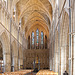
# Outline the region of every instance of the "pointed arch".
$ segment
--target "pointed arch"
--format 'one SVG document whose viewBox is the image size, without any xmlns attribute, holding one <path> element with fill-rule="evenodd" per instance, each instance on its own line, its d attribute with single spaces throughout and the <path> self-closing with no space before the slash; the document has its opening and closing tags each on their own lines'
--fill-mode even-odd
<svg viewBox="0 0 75 75">
<path fill-rule="evenodd" d="M 3 48 L 3 55 L 4 67 L 4 72 L 10 72 L 11 70 L 11 63 L 10 50 L 10 44 L 8 36 L 6 31 L 4 31 L 0 36 L 0 41 L 2 42 Z M 9 59 L 9 60 L 8 61 L 8 59 Z"/>
</svg>

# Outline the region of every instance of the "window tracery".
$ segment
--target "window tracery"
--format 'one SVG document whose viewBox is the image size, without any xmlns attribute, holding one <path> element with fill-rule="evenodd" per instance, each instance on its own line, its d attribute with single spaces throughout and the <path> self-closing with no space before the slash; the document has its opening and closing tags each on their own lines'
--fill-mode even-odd
<svg viewBox="0 0 75 75">
<path fill-rule="evenodd" d="M 45 49 L 43 48 L 47 49 L 47 37 L 48 36 L 44 35 L 44 32 L 39 30 L 38 27 L 34 32 L 33 30 L 30 36 L 29 34 L 28 41 L 28 49 Z M 44 36 L 45 36 L 45 37 L 44 38 Z"/>
</svg>

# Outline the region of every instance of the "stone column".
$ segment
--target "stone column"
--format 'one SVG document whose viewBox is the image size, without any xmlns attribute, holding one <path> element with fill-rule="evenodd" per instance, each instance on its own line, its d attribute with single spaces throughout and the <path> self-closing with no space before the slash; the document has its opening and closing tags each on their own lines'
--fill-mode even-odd
<svg viewBox="0 0 75 75">
<path fill-rule="evenodd" d="M 58 39 L 59 41 L 58 36 L 58 31 L 56 31 L 56 35 L 55 39 L 56 37 L 55 42 L 55 72 L 58 72 L 58 63 L 59 61 L 58 60 L 59 56 L 58 53 L 59 55 L 58 50 Z"/>
<path fill-rule="evenodd" d="M 68 69 L 68 61 L 69 63 L 68 58 L 69 50 L 67 42 L 67 36 L 68 38 L 66 31 L 65 33 L 65 28 L 64 30 L 63 34 L 62 38 L 63 36 L 61 43 L 62 41 L 61 52 L 61 75 L 63 74 L 65 70 L 68 71 L 67 67 Z M 63 63 L 63 61 L 64 61 L 64 62 Z"/>
<path fill-rule="evenodd" d="M 55 72 L 58 72 L 58 42 L 57 39 L 55 40 Z M 57 37 L 56 37 L 57 38 Z"/>
<path fill-rule="evenodd" d="M 23 66 L 23 58 L 18 59 L 20 60 L 20 65 L 19 69 L 21 70 L 22 69 L 21 66 Z"/>
<path fill-rule="evenodd" d="M 14 71 L 18 71 L 18 56 L 14 55 L 13 57 L 14 61 Z"/>
<path fill-rule="evenodd" d="M 56 50 L 55 55 L 55 72 L 58 72 L 58 52 Z"/>
<path fill-rule="evenodd" d="M 8 52 L 3 54 L 4 56 L 4 69 L 5 67 L 4 72 L 11 72 L 11 64 L 10 53 L 9 54 Z"/>
<path fill-rule="evenodd" d="M 23 51 L 21 46 L 20 45 L 19 52 L 19 70 L 23 68 L 20 67 L 23 66 Z"/>
<path fill-rule="evenodd" d="M 75 75 L 75 34 L 73 37 L 73 75 Z"/>
<path fill-rule="evenodd" d="M 62 35 L 61 40 L 62 38 L 61 43 L 61 48 L 60 46 L 61 52 L 61 56 L 60 54 L 61 58 L 60 56 L 61 60 L 60 58 L 61 62 L 61 75 L 64 73 L 65 69 L 64 64 L 65 66 L 65 58 L 64 60 L 65 56 L 65 52 L 64 45 L 65 43 L 64 38 L 65 40 L 64 35 L 64 31 L 63 33 L 64 29 L 64 25 L 62 28 L 62 30 L 63 30 L 61 34 L 62 34 L 61 37 Z M 64 61 L 64 62 L 63 63 L 63 61 Z"/>
<path fill-rule="evenodd" d="M 73 31 L 74 32 L 73 35 L 73 75 L 75 75 L 75 0 L 72 0 L 72 19 Z"/>
<path fill-rule="evenodd" d="M 61 48 L 61 75 L 64 73 L 65 69 L 65 50 L 63 45 Z"/>
<path fill-rule="evenodd" d="M 52 56 L 51 54 L 52 58 L 52 72 L 53 70 L 53 37 L 52 40 Z"/>
</svg>

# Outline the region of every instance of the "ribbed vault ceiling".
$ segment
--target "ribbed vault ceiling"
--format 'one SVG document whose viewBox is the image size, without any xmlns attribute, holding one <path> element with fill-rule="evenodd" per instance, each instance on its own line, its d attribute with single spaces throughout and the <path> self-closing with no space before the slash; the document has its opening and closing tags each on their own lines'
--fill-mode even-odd
<svg viewBox="0 0 75 75">
<path fill-rule="evenodd" d="M 47 0 L 16 0 L 15 4 L 16 2 L 16 8 L 18 15 L 17 14 L 18 18 L 18 23 L 21 18 L 22 22 L 22 30 L 24 31 L 25 29 L 25 32 L 28 32 L 30 29 L 31 28 L 36 25 L 39 25 L 40 27 L 40 25 L 45 28 L 45 29 L 49 31 L 48 29 L 49 29 L 52 18 L 52 7 L 49 1 Z"/>
</svg>

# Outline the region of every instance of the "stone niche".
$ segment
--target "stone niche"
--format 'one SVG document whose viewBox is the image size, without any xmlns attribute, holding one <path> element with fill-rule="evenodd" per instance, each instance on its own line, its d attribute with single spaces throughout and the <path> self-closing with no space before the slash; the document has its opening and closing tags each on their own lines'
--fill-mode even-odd
<svg viewBox="0 0 75 75">
<path fill-rule="evenodd" d="M 35 58 L 36 60 L 36 56 L 38 56 L 40 61 L 40 69 L 48 69 L 49 67 L 49 50 L 47 49 L 33 49 L 35 50 L 30 49 L 32 50 L 28 49 L 26 51 L 25 49 L 23 53 L 25 54 L 23 54 L 24 60 L 24 68 L 27 69 L 33 69 L 33 62 Z"/>
</svg>

